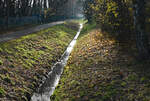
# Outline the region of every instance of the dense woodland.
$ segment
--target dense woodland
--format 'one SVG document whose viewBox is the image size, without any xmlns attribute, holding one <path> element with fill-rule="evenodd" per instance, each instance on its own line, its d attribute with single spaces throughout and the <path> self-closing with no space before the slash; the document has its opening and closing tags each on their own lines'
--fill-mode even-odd
<svg viewBox="0 0 150 101">
<path fill-rule="evenodd" d="M 110 35 L 115 36 L 118 41 L 121 42 L 129 42 L 135 40 L 136 40 L 137 47 L 139 51 L 140 57 L 142 57 L 142 59 L 148 58 L 149 54 L 149 42 L 148 44 L 149 38 L 149 33 L 150 17 L 149 12 L 150 10 L 149 1 L 145 0 L 86 0 L 84 4 L 84 13 L 89 22 L 96 22 L 102 30 L 111 33 Z"/>
<path fill-rule="evenodd" d="M 0 17 L 15 17 L 20 16 L 18 17 L 24 16 L 41 15 L 44 13 L 46 13 L 46 11 L 50 13 L 50 15 L 52 15 L 58 12 L 56 11 L 68 1 L 66 0 L 54 0 L 56 1 L 52 0 L 25 0 L 27 1 L 23 0 L 0 0 Z M 43 11 L 46 10 L 45 12 Z"/>
<path fill-rule="evenodd" d="M 38 23 L 46 23 L 51 21 L 62 20 L 75 17 L 77 11 L 80 9 L 75 6 L 79 4 L 76 4 L 81 2 L 77 0 L 72 1 L 74 0 L 0 0 L 0 22 L 1 28 L 4 27 L 9 27 L 12 23 L 13 25 L 17 24 L 24 22 L 22 21 L 29 23 L 29 24 Z M 23 25 L 25 23 L 21 24 Z M 20 19 L 22 20 L 17 20 Z M 17 23 L 18 22 L 20 23 Z"/>
</svg>

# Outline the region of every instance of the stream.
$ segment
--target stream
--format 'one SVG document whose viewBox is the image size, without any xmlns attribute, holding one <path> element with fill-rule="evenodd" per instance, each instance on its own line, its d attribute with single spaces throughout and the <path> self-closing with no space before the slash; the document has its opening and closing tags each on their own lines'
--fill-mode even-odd
<svg viewBox="0 0 150 101">
<path fill-rule="evenodd" d="M 31 101 L 50 101 L 50 98 L 59 82 L 61 75 L 63 72 L 64 68 L 66 65 L 69 58 L 69 56 L 75 45 L 78 37 L 79 36 L 81 31 L 83 27 L 83 24 L 80 24 L 80 27 L 76 35 L 69 45 L 59 61 L 55 63 L 53 67 L 52 68 L 51 72 L 48 73 L 47 78 L 45 77 L 43 77 L 43 82 L 39 87 L 36 93 L 35 92 L 31 98 Z"/>
</svg>

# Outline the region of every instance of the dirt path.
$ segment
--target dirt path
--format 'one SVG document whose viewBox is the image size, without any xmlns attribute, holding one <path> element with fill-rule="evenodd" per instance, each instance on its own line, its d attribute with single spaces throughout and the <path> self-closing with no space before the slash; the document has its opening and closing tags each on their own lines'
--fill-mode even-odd
<svg viewBox="0 0 150 101">
<path fill-rule="evenodd" d="M 59 21 L 57 22 L 50 23 L 42 25 L 41 25 L 31 28 L 19 31 L 13 32 L 8 34 L 4 34 L 0 35 L 0 42 L 3 42 L 18 38 L 22 36 L 23 36 L 36 32 L 50 27 L 64 23 L 64 21 Z"/>
</svg>

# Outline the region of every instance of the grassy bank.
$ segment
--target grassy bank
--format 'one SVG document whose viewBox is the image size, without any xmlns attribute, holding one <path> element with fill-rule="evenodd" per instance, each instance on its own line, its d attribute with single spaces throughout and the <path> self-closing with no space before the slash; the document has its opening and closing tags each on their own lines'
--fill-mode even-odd
<svg viewBox="0 0 150 101">
<path fill-rule="evenodd" d="M 47 74 L 51 69 L 51 67 L 61 56 L 65 50 L 68 45 L 75 35 L 78 29 L 77 24 L 67 22 L 67 23 L 60 25 L 55 26 L 30 35 L 25 36 L 18 39 L 3 43 L 0 43 L 0 101 L 29 101 L 32 94 L 38 86 L 40 81 L 41 80 L 43 75 Z"/>
<path fill-rule="evenodd" d="M 150 101 L 150 73 L 149 75 L 150 69 L 150 62 L 148 61 L 142 62 L 137 61 L 133 55 L 134 54 L 136 54 L 135 47 L 133 46 L 129 46 L 121 44 L 122 46 L 116 41 L 105 33 L 100 31 L 99 29 L 95 29 L 87 31 L 84 31 L 88 28 L 84 28 L 84 30 L 81 36 L 70 57 L 68 64 L 65 68 L 64 74 L 62 76 L 60 83 L 52 97 L 52 101 Z"/>
</svg>

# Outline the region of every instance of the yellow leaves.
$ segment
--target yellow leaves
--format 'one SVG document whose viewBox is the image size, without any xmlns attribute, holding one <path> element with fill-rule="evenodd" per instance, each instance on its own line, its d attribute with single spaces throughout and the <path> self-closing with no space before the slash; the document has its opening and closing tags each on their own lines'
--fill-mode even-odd
<svg viewBox="0 0 150 101">
<path fill-rule="evenodd" d="M 107 55 L 109 54 L 109 50 L 104 50 L 104 54 Z"/>
<path fill-rule="evenodd" d="M 92 84 L 91 82 L 89 85 L 90 88 L 93 88 L 94 86 L 93 82 Z"/>
<path fill-rule="evenodd" d="M 116 12 L 114 12 L 114 16 L 117 18 L 119 14 Z"/>
<path fill-rule="evenodd" d="M 104 52 L 108 52 L 107 48 L 105 51 L 104 49 Z"/>
<path fill-rule="evenodd" d="M 110 45 L 111 44 L 113 44 L 117 41 L 113 40 L 109 40 Z"/>
<path fill-rule="evenodd" d="M 117 2 L 109 2 L 111 3 L 107 3 L 107 9 L 106 14 L 109 15 L 111 13 L 113 13 L 114 17 L 117 18 L 119 14 L 119 12 L 117 12 L 118 7 L 116 3 Z"/>
<path fill-rule="evenodd" d="M 91 48 L 87 48 L 90 50 L 91 50 Z"/>
<path fill-rule="evenodd" d="M 71 67 L 67 66 L 66 65 L 66 69 L 69 69 Z"/>
</svg>

